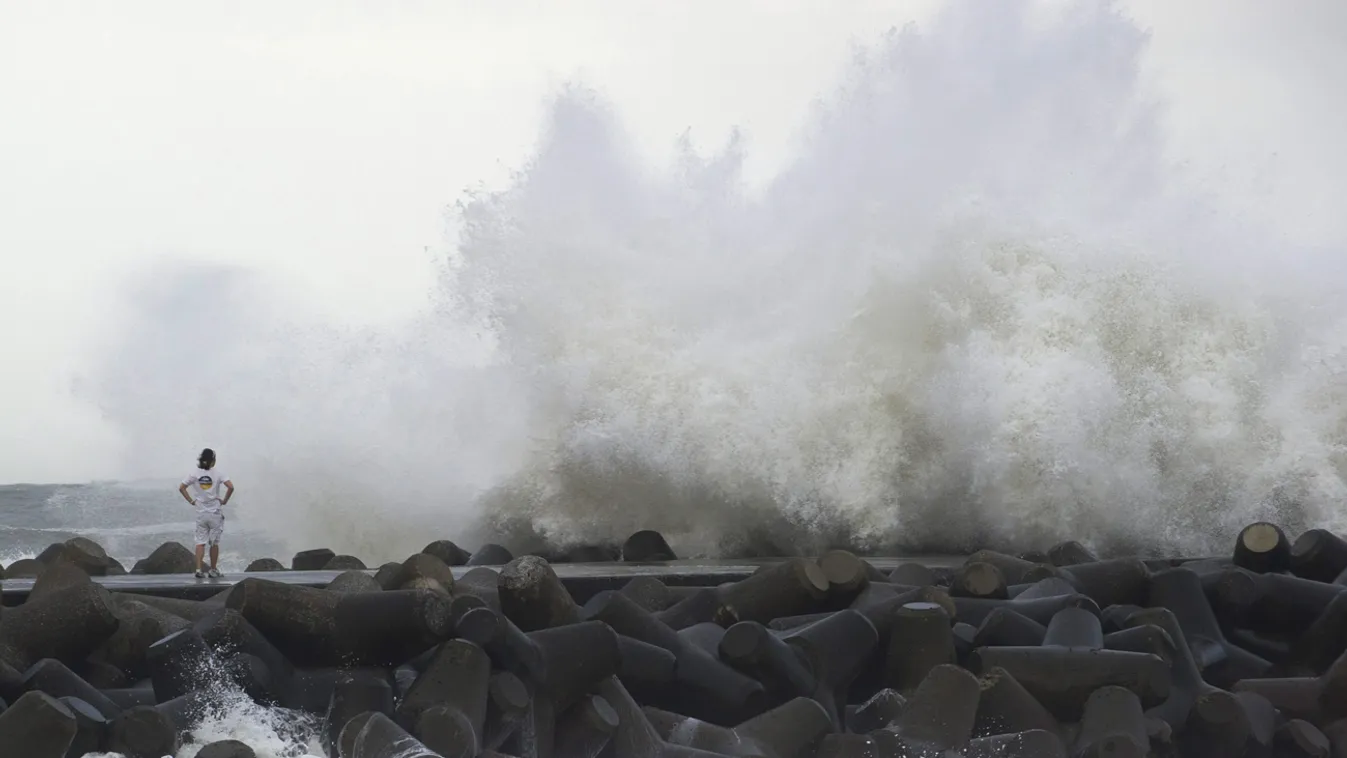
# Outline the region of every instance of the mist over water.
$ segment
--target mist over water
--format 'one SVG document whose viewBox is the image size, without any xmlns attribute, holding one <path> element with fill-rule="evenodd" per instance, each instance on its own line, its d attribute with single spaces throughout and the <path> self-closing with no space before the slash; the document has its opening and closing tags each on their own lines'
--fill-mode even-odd
<svg viewBox="0 0 1347 758">
<path fill-rule="evenodd" d="M 1347 317 L 1335 272 L 1273 230 L 1222 212 L 1221 197 L 1186 181 L 1162 136 L 1161 104 L 1147 100 L 1137 79 L 1146 36 L 1108 3 L 1080 0 L 1046 15 L 1027 2 L 952 2 L 930 26 L 896 31 L 858 55 L 803 129 L 796 152 L 765 190 L 749 191 L 741 177 L 750 142 L 736 138 L 708 156 L 685 149 L 671 168 L 644 164 L 603 97 L 578 86 L 558 94 L 535 153 L 505 190 L 471 192 L 455 208 L 461 231 L 435 289 L 435 308 L 398 329 L 346 329 L 294 317 L 285 296 L 251 273 L 168 265 L 135 294 L 136 322 L 109 345 L 88 387 L 125 438 L 132 469 L 185 474 L 200 447 L 212 446 L 239 487 L 238 518 L 297 549 L 321 545 L 374 560 L 399 559 L 433 539 L 573 542 L 619 540 L 640 527 L 663 530 L 681 555 L 814 550 L 834 544 L 873 549 L 1040 548 L 1069 537 L 1108 551 L 1222 552 L 1250 518 L 1347 529 L 1341 506 L 1347 461 Z"/>
</svg>

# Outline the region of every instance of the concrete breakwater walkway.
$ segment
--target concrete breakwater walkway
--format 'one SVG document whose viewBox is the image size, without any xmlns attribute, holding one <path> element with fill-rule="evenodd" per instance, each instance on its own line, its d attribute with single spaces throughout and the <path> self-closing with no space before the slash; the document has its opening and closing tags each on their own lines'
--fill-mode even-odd
<svg viewBox="0 0 1347 758">
<path fill-rule="evenodd" d="M 551 567 L 566 588 L 577 598 L 587 598 L 606 590 L 618 590 L 629 581 L 641 577 L 654 578 L 669 586 L 705 587 L 743 580 L 764 565 L 774 565 L 788 558 L 766 558 L 738 560 L 683 560 L 643 563 L 617 562 L 591 563 L 558 563 Z M 90 577 L 93 581 L 115 592 L 197 600 L 208 598 L 250 577 L 299 586 L 324 587 L 345 571 L 329 570 L 302 571 L 282 570 L 276 571 L 232 573 L 217 579 L 197 579 L 191 574 L 135 574 Z M 871 565 L 886 573 L 903 563 L 913 562 L 932 567 L 957 567 L 964 562 L 965 556 L 945 555 L 923 555 L 866 558 Z M 0 583 L 4 605 L 13 606 L 25 601 L 36 580 L 31 578 L 11 578 Z M 457 579 L 478 566 L 455 566 L 450 568 Z M 378 569 L 356 570 L 373 577 Z M 499 570 L 501 566 L 487 566 Z"/>
</svg>

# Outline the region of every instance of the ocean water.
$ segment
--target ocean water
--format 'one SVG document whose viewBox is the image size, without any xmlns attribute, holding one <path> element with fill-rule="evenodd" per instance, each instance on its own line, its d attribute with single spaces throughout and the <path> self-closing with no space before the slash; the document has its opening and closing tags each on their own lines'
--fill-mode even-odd
<svg viewBox="0 0 1347 758">
<path fill-rule="evenodd" d="M 191 547 L 195 513 L 176 492 L 176 480 L 70 485 L 0 485 L 0 565 L 35 556 L 50 544 L 81 535 L 97 542 L 128 568 L 168 539 Z M 191 758 L 203 746 L 217 740 L 238 739 L 245 741 L 263 758 L 323 758 L 316 719 L 295 713 L 258 706 L 241 691 L 220 689 L 211 708 L 175 758 Z M 277 551 L 278 543 L 261 532 L 231 522 L 221 555 L 221 567 L 226 571 L 241 571 L 254 557 L 273 556 L 287 561 L 287 556 Z M 115 754 L 106 754 L 105 758 L 120 758 Z"/>
<path fill-rule="evenodd" d="M 1147 98 L 1138 80 L 1147 37 L 1110 2 L 1060 2 L 1047 18 L 1026 2 L 952 1 L 932 24 L 898 30 L 860 52 L 820 101 L 785 169 L 761 192 L 746 191 L 740 171 L 752 142 L 736 138 L 709 155 L 687 150 L 671 169 L 642 164 L 604 98 L 577 85 L 558 93 L 532 157 L 503 191 L 470 191 L 453 209 L 461 230 L 433 287 L 435 306 L 413 325 L 362 331 L 284 317 L 283 296 L 251 274 L 185 266 L 158 271 L 135 296 L 137 320 L 101 347 L 106 356 L 82 386 L 127 443 L 129 470 L 177 473 L 203 445 L 214 447 L 239 488 L 233 561 L 324 545 L 375 562 L 404 556 L 432 539 L 577 542 L 621 539 L 637 528 L 661 529 L 681 555 L 816 550 L 826 546 L 947 550 L 986 546 L 1018 551 L 1075 538 L 1101 553 L 1224 554 L 1245 522 L 1272 518 L 1293 534 L 1311 525 L 1347 531 L 1347 304 L 1342 251 L 1303 250 L 1289 232 L 1231 212 L 1217 189 L 1191 182 L 1160 128 L 1164 104 Z M 164 489 L 124 485 L 5 491 L 25 504 L 1 548 L 17 555 L 84 527 L 120 556 L 189 532 L 187 505 L 176 506 L 171 479 Z M 219 370 L 184 368 L 177 345 L 210 332 Z M 290 755 L 307 748 L 293 740 L 258 755 Z M 220 296 L 204 304 L 192 296 L 208 281 Z"/>
<path fill-rule="evenodd" d="M 177 493 L 177 480 L 58 485 L 0 485 L 0 565 L 35 556 L 50 545 L 79 535 L 96 541 L 128 569 L 166 541 L 177 541 L 190 549 L 193 544 L 195 512 Z M 290 554 L 279 552 L 283 544 L 267 537 L 266 533 L 226 515 L 228 536 L 222 543 L 221 569 L 239 571 L 257 557 L 275 557 L 288 564 Z"/>
</svg>

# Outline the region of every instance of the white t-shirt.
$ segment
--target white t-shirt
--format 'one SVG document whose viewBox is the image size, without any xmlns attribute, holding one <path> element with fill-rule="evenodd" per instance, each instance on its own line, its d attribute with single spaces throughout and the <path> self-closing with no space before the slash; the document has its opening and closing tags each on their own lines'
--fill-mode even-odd
<svg viewBox="0 0 1347 758">
<path fill-rule="evenodd" d="M 224 484 L 229 478 L 220 473 L 218 469 L 213 468 L 208 470 L 199 468 L 183 479 L 182 484 L 187 485 L 188 492 L 193 498 L 200 511 L 217 513 L 221 512 Z"/>
</svg>

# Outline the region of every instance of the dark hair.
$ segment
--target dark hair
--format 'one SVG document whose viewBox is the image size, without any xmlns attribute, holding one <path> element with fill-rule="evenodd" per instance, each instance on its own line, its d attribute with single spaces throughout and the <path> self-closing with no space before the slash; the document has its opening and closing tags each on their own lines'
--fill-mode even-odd
<svg viewBox="0 0 1347 758">
<path fill-rule="evenodd" d="M 209 448 L 204 448 L 200 454 L 198 460 L 199 467 L 203 469 L 208 469 L 215 461 L 215 454 L 213 450 Z"/>
</svg>

